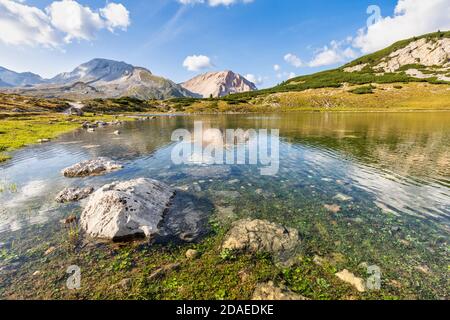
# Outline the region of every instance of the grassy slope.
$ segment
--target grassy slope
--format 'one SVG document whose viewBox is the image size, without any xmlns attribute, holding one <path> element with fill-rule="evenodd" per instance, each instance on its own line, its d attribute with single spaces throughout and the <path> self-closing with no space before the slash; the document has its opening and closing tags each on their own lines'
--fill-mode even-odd
<svg viewBox="0 0 450 320">
<path fill-rule="evenodd" d="M 217 100 L 226 102 L 230 105 L 242 105 L 249 104 L 258 105 L 259 102 L 264 101 L 263 97 L 269 97 L 274 94 L 287 93 L 294 93 L 327 88 L 346 88 L 346 86 L 365 86 L 362 88 L 352 88 L 356 94 L 365 93 L 372 93 L 364 87 L 368 85 L 377 84 L 381 85 L 390 84 L 397 84 L 397 86 L 403 86 L 406 84 L 423 83 L 439 85 L 448 85 L 448 82 L 440 81 L 435 78 L 420 79 L 409 76 L 405 74 L 404 70 L 394 73 L 377 74 L 373 67 L 379 63 L 383 58 L 413 41 L 423 38 L 427 38 L 431 40 L 443 37 L 450 37 L 450 32 L 442 32 L 438 33 L 427 34 L 422 36 L 400 41 L 387 48 L 366 56 L 360 58 L 340 68 L 294 78 L 280 84 L 272 88 L 256 91 L 230 95 Z M 429 101 L 423 99 L 422 96 L 429 97 L 434 88 L 425 86 L 414 87 L 417 89 L 423 90 L 423 94 L 413 94 L 418 99 L 405 99 L 405 102 L 412 102 L 411 106 L 415 107 Z M 446 103 L 438 103 L 436 100 L 442 101 L 449 96 L 444 95 L 432 100 L 432 105 L 427 105 L 427 107 L 440 109 L 448 107 Z M 358 65 L 361 64 L 368 64 L 364 69 L 358 72 L 345 72 L 344 68 Z M 365 106 L 367 101 L 367 96 L 363 95 L 358 101 L 357 106 Z M 300 110 L 309 108 L 309 104 L 303 105 L 299 103 L 296 108 Z M 257 107 L 250 107 L 250 110 L 259 110 L 265 108 Z M 350 103 L 347 107 L 354 107 L 355 103 Z M 437 90 L 441 93 L 446 93 L 442 90 Z M 327 106 L 321 106 L 325 109 L 329 109 Z M 391 96 L 386 95 L 386 100 Z M 315 108 L 321 109 L 320 105 Z M 378 94 L 382 96 L 382 91 Z M 403 107 L 404 103 L 399 103 Z M 368 105 L 373 106 L 370 102 Z"/>
<path fill-rule="evenodd" d="M 6 153 L 20 148 L 30 144 L 38 143 L 38 139 L 53 139 L 62 134 L 73 130 L 80 127 L 84 121 L 94 121 L 98 120 L 107 121 L 111 121 L 115 118 L 110 115 L 95 116 L 91 114 L 87 114 L 81 117 L 73 116 L 68 116 L 57 113 L 49 113 L 45 114 L 28 116 L 26 115 L 4 118 L 0 120 L 0 162 L 10 159 L 10 155 Z M 119 120 L 130 120 L 130 118 L 122 118 Z"/>
<path fill-rule="evenodd" d="M 450 38 L 450 30 L 445 32 L 438 32 L 427 34 L 421 36 L 415 37 L 408 39 L 399 41 L 388 47 L 371 54 L 361 57 L 345 65 L 343 68 L 350 67 L 362 64 L 369 64 L 369 66 L 374 66 L 378 64 L 385 57 L 390 55 L 391 53 L 396 51 L 407 46 L 410 42 L 426 38 L 430 40 L 442 38 Z"/>
</svg>

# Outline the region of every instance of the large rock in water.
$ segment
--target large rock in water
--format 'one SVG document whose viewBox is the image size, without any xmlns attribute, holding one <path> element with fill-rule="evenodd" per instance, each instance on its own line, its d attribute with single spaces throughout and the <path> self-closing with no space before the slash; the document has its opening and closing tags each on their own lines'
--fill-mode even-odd
<svg viewBox="0 0 450 320">
<path fill-rule="evenodd" d="M 65 169 L 62 172 L 63 175 L 67 177 L 81 177 L 99 175 L 115 170 L 123 168 L 123 166 L 119 163 L 103 157 L 98 157 L 100 158 L 89 160 L 83 161 Z"/>
<path fill-rule="evenodd" d="M 234 222 L 231 229 L 226 236 L 222 246 L 222 250 L 227 250 L 254 253 L 262 252 L 271 254 L 276 258 L 283 261 L 287 261 L 294 253 L 300 242 L 298 231 L 296 229 L 284 227 L 278 224 L 262 220 L 245 219 Z"/>
<path fill-rule="evenodd" d="M 109 239 L 115 241 L 135 237 L 150 237 L 158 232 L 158 226 L 174 195 L 174 190 L 165 184 L 151 179 L 140 178 L 135 180 L 120 182 L 115 182 L 104 186 L 91 195 L 90 199 L 81 216 L 80 222 L 81 226 L 90 236 L 105 239 Z"/>
</svg>

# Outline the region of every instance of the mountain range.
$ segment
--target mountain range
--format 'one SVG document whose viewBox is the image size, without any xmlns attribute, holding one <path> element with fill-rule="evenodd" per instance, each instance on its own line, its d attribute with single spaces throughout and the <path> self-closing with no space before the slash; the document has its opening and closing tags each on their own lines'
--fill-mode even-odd
<svg viewBox="0 0 450 320">
<path fill-rule="evenodd" d="M 18 87 L 16 86 L 24 87 L 42 83 L 45 81 L 38 75 L 30 72 L 18 73 L 2 67 L 0 65 L 0 87 Z"/>
<path fill-rule="evenodd" d="M 144 100 L 189 97 L 199 98 L 222 97 L 232 94 L 255 96 L 267 93 L 294 91 L 301 91 L 309 89 L 378 83 L 415 82 L 450 83 L 450 32 L 439 32 L 441 31 L 400 41 L 380 51 L 359 58 L 339 68 L 290 79 L 275 87 L 258 91 L 254 83 L 240 75 L 231 71 L 210 72 L 199 75 L 185 82 L 178 84 L 168 79 L 154 75 L 149 70 L 122 62 L 104 59 L 94 59 L 77 67 L 73 71 L 62 73 L 50 79 L 44 79 L 38 75 L 29 72 L 19 73 L 0 67 L 0 91 L 38 97 L 84 100 L 88 99 L 130 97 Z"/>
<path fill-rule="evenodd" d="M 77 67 L 73 71 L 61 73 L 50 79 L 45 79 L 33 73 L 17 73 L 4 68 L 0 68 L 0 86 L 6 92 L 49 98 L 83 99 L 106 98 L 116 98 L 125 96 L 143 99 L 164 99 L 178 97 L 194 97 L 198 98 L 211 96 L 220 97 L 231 93 L 248 91 L 257 89 L 255 85 L 240 75 L 230 71 L 217 72 L 199 76 L 182 84 L 178 84 L 168 79 L 154 75 L 147 69 L 122 62 L 104 59 L 94 59 Z"/>
</svg>

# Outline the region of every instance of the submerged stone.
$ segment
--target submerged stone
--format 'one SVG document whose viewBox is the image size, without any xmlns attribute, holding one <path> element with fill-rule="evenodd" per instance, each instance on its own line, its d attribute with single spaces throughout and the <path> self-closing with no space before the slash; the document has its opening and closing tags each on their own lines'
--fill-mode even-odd
<svg viewBox="0 0 450 320">
<path fill-rule="evenodd" d="M 192 249 L 188 249 L 190 250 L 187 250 L 185 254 L 186 258 L 191 259 L 189 260 L 194 260 L 198 258 L 199 258 L 200 254 L 197 250 Z"/>
<path fill-rule="evenodd" d="M 165 184 L 155 180 L 143 178 L 133 180 L 120 182 L 116 182 L 103 186 L 91 196 L 87 205 L 82 213 L 80 223 L 82 228 L 92 237 L 114 240 L 120 240 L 126 238 L 138 236 L 149 237 L 157 233 L 159 224 L 162 220 L 163 216 L 169 205 L 170 201 L 174 195 L 174 190 Z"/>
<path fill-rule="evenodd" d="M 209 232 L 209 218 L 214 209 L 213 205 L 206 199 L 197 197 L 194 195 L 179 191 L 171 201 L 171 205 L 163 219 L 160 225 L 160 229 L 158 233 L 158 241 L 163 243 L 167 241 L 184 242 L 195 242 L 204 236 Z"/>
<path fill-rule="evenodd" d="M 344 202 L 353 200 L 353 198 L 344 194 L 340 193 L 338 193 L 338 195 L 337 193 L 335 197 L 334 195 L 334 199 Z"/>
<path fill-rule="evenodd" d="M 103 157 L 98 157 L 100 158 L 89 160 L 83 161 L 65 169 L 62 172 L 63 175 L 67 177 L 80 177 L 100 175 L 114 170 L 122 169 L 124 167 L 119 163 Z"/>
<path fill-rule="evenodd" d="M 300 242 L 298 230 L 292 228 L 288 228 L 280 225 L 263 220 L 258 220 L 245 219 L 234 222 L 222 245 L 222 250 L 226 250 L 253 253 L 267 253 L 271 254 L 277 259 L 287 261 L 294 253 Z"/>
<path fill-rule="evenodd" d="M 275 286 L 273 282 L 271 281 L 267 283 L 258 284 L 252 296 L 252 300 L 271 301 L 295 300 L 299 301 L 300 300 L 310 300 L 305 297 L 295 293 L 290 290 L 285 286 Z"/>
<path fill-rule="evenodd" d="M 342 271 L 335 274 L 338 278 L 345 282 L 350 284 L 356 288 L 359 292 L 365 292 L 366 288 L 364 281 L 362 278 L 357 277 L 346 269 L 342 270 Z"/>
<path fill-rule="evenodd" d="M 174 271 L 176 271 L 180 269 L 181 265 L 180 263 L 172 263 L 163 266 L 157 269 L 153 272 L 151 274 L 148 278 L 148 280 L 153 281 L 158 280 L 164 277 L 168 274 Z"/>
<path fill-rule="evenodd" d="M 55 199 L 56 202 L 61 203 L 78 201 L 87 198 L 94 190 L 95 189 L 91 187 L 87 187 L 85 188 L 66 188 L 59 193 Z"/>
<path fill-rule="evenodd" d="M 324 206 L 326 210 L 327 210 L 333 213 L 337 213 L 341 211 L 341 207 L 340 206 L 335 204 L 331 205 L 325 204 Z"/>
</svg>

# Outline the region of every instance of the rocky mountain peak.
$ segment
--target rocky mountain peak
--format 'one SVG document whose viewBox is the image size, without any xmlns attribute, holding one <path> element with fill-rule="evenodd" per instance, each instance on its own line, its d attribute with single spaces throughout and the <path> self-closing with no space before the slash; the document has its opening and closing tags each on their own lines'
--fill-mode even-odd
<svg viewBox="0 0 450 320">
<path fill-rule="evenodd" d="M 62 73 L 49 80 L 49 82 L 59 84 L 70 84 L 76 82 L 81 82 L 88 83 L 101 81 L 106 82 L 112 81 L 131 75 L 135 67 L 124 62 L 114 61 L 115 60 L 101 59 L 97 58 L 83 64 L 75 68 L 74 71 Z"/>
<path fill-rule="evenodd" d="M 255 84 L 246 79 L 241 75 L 229 70 L 217 72 L 210 72 L 203 74 L 197 76 L 181 84 L 184 88 L 197 95 L 206 98 L 211 96 L 216 97 L 221 97 L 230 94 L 257 90 Z"/>
</svg>

